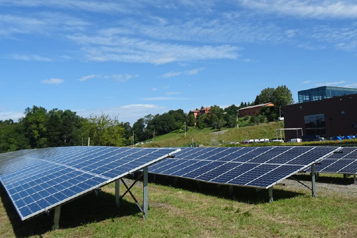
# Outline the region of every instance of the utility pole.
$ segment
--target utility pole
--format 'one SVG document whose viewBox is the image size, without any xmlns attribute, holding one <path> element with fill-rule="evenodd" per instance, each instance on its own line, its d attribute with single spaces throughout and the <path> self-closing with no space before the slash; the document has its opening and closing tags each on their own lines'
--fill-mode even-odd
<svg viewBox="0 0 357 238">
<path fill-rule="evenodd" d="M 237 112 L 237 128 L 239 128 L 239 109 Z"/>
<path fill-rule="evenodd" d="M 135 142 L 134 138 L 135 134 L 134 136 L 134 130 L 133 133 L 133 146 Z"/>
<path fill-rule="evenodd" d="M 185 137 L 186 139 L 186 122 L 184 122 L 184 127 Z"/>
</svg>

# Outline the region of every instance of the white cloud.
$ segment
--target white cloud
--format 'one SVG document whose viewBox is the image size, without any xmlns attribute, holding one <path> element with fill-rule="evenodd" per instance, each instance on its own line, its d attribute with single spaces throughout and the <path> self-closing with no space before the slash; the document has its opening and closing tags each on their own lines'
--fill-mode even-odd
<svg viewBox="0 0 357 238">
<path fill-rule="evenodd" d="M 0 112 L 0 120 L 4 121 L 5 120 L 10 120 L 10 119 L 14 121 L 20 120 L 19 119 L 24 117 L 24 113 L 22 112 Z"/>
<path fill-rule="evenodd" d="M 99 36 L 69 36 L 69 38 L 81 45 L 86 46 L 81 49 L 86 53 L 87 59 L 93 61 L 111 61 L 130 62 L 141 63 L 164 64 L 174 62 L 185 62 L 201 60 L 218 59 L 236 59 L 238 56 L 237 52 L 239 48 L 235 46 L 228 45 L 212 46 L 208 45 L 198 46 L 173 44 L 125 37 L 114 37 L 110 38 Z"/>
<path fill-rule="evenodd" d="M 179 72 L 170 72 L 166 73 L 160 76 L 163 78 L 170 78 L 179 76 L 183 73 Z"/>
<path fill-rule="evenodd" d="M 238 0 L 244 7 L 255 9 L 261 12 L 276 13 L 283 15 L 288 15 L 300 17 L 317 18 L 357 18 L 357 4 L 350 1 L 342 0 L 276 0 L 272 1 L 262 0 L 258 0 L 254 1 L 248 0 Z"/>
<path fill-rule="evenodd" d="M 42 80 L 42 83 L 47 84 L 52 84 L 57 85 L 63 83 L 64 81 L 63 79 L 55 78 L 50 78 L 52 79 Z"/>
<path fill-rule="evenodd" d="M 185 74 L 190 75 L 196 75 L 200 72 L 204 70 L 206 68 L 201 67 L 201 68 L 192 69 L 192 70 L 185 71 Z"/>
<path fill-rule="evenodd" d="M 183 98 L 167 97 L 152 97 L 150 98 L 143 98 L 144 101 L 160 101 L 175 100 L 191 100 L 188 98 Z"/>
<path fill-rule="evenodd" d="M 164 113 L 168 110 L 166 109 L 168 108 L 157 105 L 151 104 L 128 104 L 130 105 L 125 105 L 116 107 L 106 108 L 89 109 L 81 110 L 75 110 L 78 114 L 79 115 L 83 117 L 88 117 L 91 115 L 99 115 L 103 114 L 108 115 L 112 117 L 117 117 L 120 122 L 130 122 L 132 126 L 138 119 L 143 117 L 149 114 L 154 114 L 152 115 Z"/>
<path fill-rule="evenodd" d="M 139 77 L 139 75 L 123 74 L 105 75 L 100 75 L 90 74 L 92 75 L 83 76 L 78 80 L 83 82 L 88 80 L 89 79 L 95 78 L 100 79 L 109 79 L 114 80 L 118 82 L 125 82 L 133 78 Z"/>
<path fill-rule="evenodd" d="M 79 81 L 83 81 L 81 82 L 86 81 L 93 78 L 97 77 L 97 76 L 93 74 L 91 75 L 84 76 L 79 79 Z"/>
<path fill-rule="evenodd" d="M 332 82 L 318 83 L 317 86 L 330 86 L 341 85 L 346 84 L 346 81 L 335 81 L 337 82 Z"/>
<path fill-rule="evenodd" d="M 51 62 L 52 60 L 50 58 L 42 56 L 36 55 L 24 55 L 18 54 L 14 54 L 8 57 L 11 59 L 25 61 L 32 61 L 47 62 Z"/>
</svg>

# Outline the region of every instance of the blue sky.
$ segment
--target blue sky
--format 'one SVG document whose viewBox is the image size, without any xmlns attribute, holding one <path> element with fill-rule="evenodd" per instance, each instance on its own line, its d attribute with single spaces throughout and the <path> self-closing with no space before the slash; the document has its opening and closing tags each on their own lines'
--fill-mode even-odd
<svg viewBox="0 0 357 238">
<path fill-rule="evenodd" d="M 0 120 L 21 118 L 26 107 L 41 106 L 49 110 L 54 108 L 75 110 L 81 116 L 108 114 L 132 125 L 136 120 L 148 114 L 156 114 L 178 109 L 187 111 L 204 106 L 218 105 L 222 107 L 253 101 L 263 88 L 285 85 L 291 90 L 297 102 L 297 91 L 324 85 L 357 87 L 357 1 L 315 0 L 180 0 L 123 0 L 119 1 L 99 0 L 17 0 L 0 0 Z"/>
</svg>

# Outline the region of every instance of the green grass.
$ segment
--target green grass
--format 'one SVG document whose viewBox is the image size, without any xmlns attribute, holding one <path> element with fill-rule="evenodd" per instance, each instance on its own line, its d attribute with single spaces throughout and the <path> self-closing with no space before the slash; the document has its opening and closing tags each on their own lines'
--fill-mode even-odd
<svg viewBox="0 0 357 238">
<path fill-rule="evenodd" d="M 114 207 L 114 188 L 113 184 L 105 186 L 97 199 L 92 193 L 82 197 L 62 206 L 60 229 L 55 231 L 51 230 L 53 215 L 42 215 L 25 222 L 21 222 L 3 188 L 0 189 L 1 196 L 0 211 L 0 227 L 1 237 L 103 237 L 342 237 L 353 237 L 357 232 L 357 226 L 355 219 L 357 198 L 356 194 L 344 195 L 337 192 L 331 195 L 318 190 L 318 198 L 312 198 L 309 190 L 303 188 L 293 188 L 278 186 L 274 189 L 274 203 L 267 203 L 267 191 L 244 188 L 234 188 L 234 195 L 229 195 L 227 186 L 220 186 L 203 183 L 200 189 L 188 182 L 179 182 L 179 186 L 189 189 L 179 188 L 150 183 L 149 188 L 149 197 L 150 207 L 148 220 L 143 220 L 138 209 L 130 197 L 126 196 L 122 202 L 120 210 Z M 141 203 L 141 186 L 135 186 L 132 190 Z"/>
<path fill-rule="evenodd" d="M 269 139 L 277 137 L 277 131 L 275 130 L 284 126 L 280 123 L 276 122 L 272 122 L 268 123 L 265 123 L 254 126 L 250 126 L 237 128 L 222 128 L 220 131 L 207 128 L 201 130 L 194 128 L 189 128 L 186 134 L 181 131 L 177 131 L 160 136 L 155 137 L 149 141 L 151 142 L 140 146 L 151 147 L 160 147 L 183 146 L 188 145 L 193 142 L 198 145 L 209 146 L 218 146 L 218 145 L 230 142 L 241 142 L 247 139 L 256 139 L 267 138 Z"/>
</svg>

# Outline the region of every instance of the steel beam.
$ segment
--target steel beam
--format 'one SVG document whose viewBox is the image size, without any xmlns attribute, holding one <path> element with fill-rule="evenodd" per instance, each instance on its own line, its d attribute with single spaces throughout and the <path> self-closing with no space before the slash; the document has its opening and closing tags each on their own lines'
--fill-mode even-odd
<svg viewBox="0 0 357 238">
<path fill-rule="evenodd" d="M 311 167 L 311 173 L 312 189 L 311 187 L 312 193 L 312 197 L 315 198 L 316 196 L 316 180 L 315 176 L 316 178 L 315 169 L 315 164 L 312 164 Z"/>
<path fill-rule="evenodd" d="M 115 202 L 118 209 L 120 206 L 120 179 L 117 179 L 115 182 Z"/>
<path fill-rule="evenodd" d="M 148 217 L 148 166 L 147 166 L 143 168 L 143 210 L 144 216 L 143 214 L 144 219 L 147 219 Z"/>
<path fill-rule="evenodd" d="M 269 202 L 273 202 L 273 186 L 268 189 L 269 198 Z"/>
<path fill-rule="evenodd" d="M 54 230 L 59 229 L 59 222 L 60 218 L 61 206 L 57 206 L 55 209 L 54 216 L 54 224 L 52 228 Z"/>
</svg>

